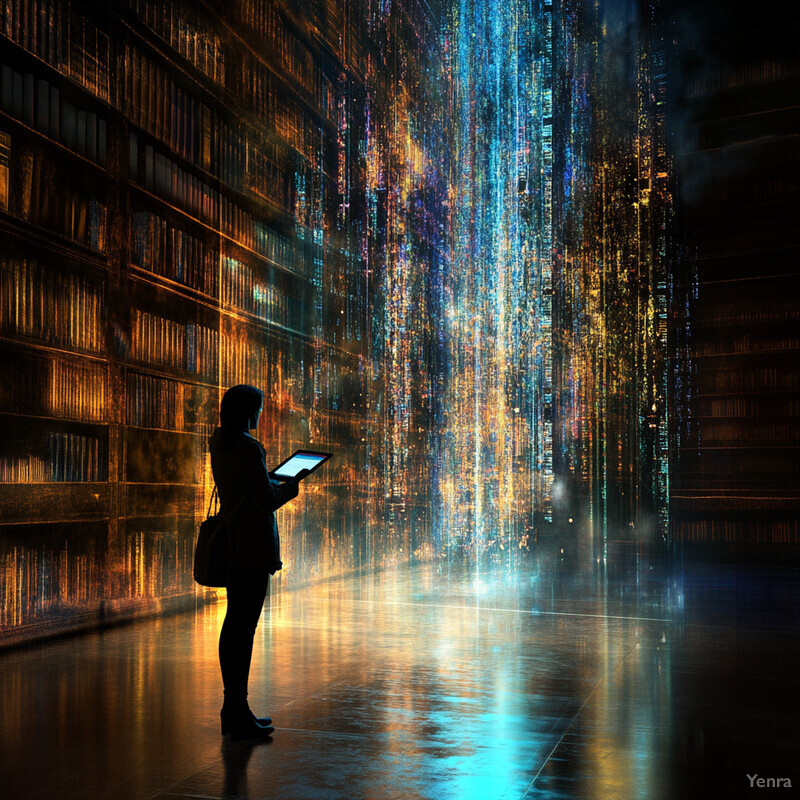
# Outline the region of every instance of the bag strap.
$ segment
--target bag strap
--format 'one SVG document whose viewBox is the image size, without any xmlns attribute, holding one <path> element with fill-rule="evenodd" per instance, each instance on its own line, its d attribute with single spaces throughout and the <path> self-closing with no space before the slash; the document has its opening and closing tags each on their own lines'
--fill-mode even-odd
<svg viewBox="0 0 800 800">
<path fill-rule="evenodd" d="M 207 514 L 208 519 L 211 515 L 211 506 L 215 499 L 219 501 L 218 489 L 215 483 L 209 503 Z M 241 507 L 248 496 L 246 492 L 245 494 L 241 496 L 234 506 L 229 515 L 233 515 Z M 222 514 L 221 503 L 220 504 L 218 513 Z"/>
<path fill-rule="evenodd" d="M 216 499 L 218 501 L 218 496 L 217 487 L 214 483 L 214 487 L 210 498 L 206 516 L 207 520 L 211 515 L 211 511 L 212 505 Z"/>
</svg>

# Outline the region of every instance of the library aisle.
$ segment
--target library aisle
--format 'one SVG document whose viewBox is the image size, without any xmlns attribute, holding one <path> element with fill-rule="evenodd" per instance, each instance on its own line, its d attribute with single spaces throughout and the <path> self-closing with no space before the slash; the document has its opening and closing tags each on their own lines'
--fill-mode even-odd
<svg viewBox="0 0 800 800">
<path fill-rule="evenodd" d="M 631 798 L 751 797 L 750 775 L 800 782 L 796 758 L 800 737 L 787 689 L 797 678 L 799 596 L 793 576 L 705 570 L 704 575 L 645 579 L 642 574 L 602 582 L 557 561 L 533 563 L 525 575 L 423 566 L 324 583 L 273 596 L 257 637 L 251 684 L 252 706 L 276 720 L 273 739 L 257 745 L 226 742 L 219 734 L 220 683 L 215 643 L 225 604 L 4 653 L 0 657 L 1 718 L 0 795 L 7 800 L 246 798 L 370 800 L 374 799 Z"/>
</svg>

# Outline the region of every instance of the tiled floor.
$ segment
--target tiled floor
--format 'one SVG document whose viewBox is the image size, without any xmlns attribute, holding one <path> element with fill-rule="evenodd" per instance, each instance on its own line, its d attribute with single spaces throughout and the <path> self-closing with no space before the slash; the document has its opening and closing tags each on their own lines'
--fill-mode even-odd
<svg viewBox="0 0 800 800">
<path fill-rule="evenodd" d="M 251 683 L 253 709 L 272 716 L 277 729 L 271 741 L 256 745 L 224 742 L 217 727 L 221 693 L 215 643 L 225 604 L 162 620 L 150 621 L 0 655 L 1 728 L 0 797 L 6 800 L 252 798 L 287 800 L 363 800 L 428 798 L 432 800 L 530 800 L 534 798 L 661 799 L 793 796 L 800 784 L 798 588 L 793 575 L 704 569 L 685 579 L 630 575 L 616 582 L 568 572 L 562 564 L 533 564 L 515 574 L 426 565 L 289 592 L 273 599 L 258 632 Z M 793 790 L 752 788 L 746 774 L 793 780 Z"/>
</svg>

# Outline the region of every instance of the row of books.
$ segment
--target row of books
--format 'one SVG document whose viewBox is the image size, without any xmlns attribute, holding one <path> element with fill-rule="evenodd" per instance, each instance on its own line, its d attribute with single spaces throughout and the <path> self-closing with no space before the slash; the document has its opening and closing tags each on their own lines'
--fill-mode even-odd
<svg viewBox="0 0 800 800">
<path fill-rule="evenodd" d="M 44 134 L 103 166 L 107 164 L 107 124 L 105 119 L 93 112 L 78 108 L 62 99 L 59 88 L 50 84 L 46 79 L 36 77 L 30 73 L 20 73 L 3 64 L 0 94 L 0 101 L 5 112 Z"/>
<path fill-rule="evenodd" d="M 150 211 L 138 211 L 131 215 L 131 258 L 133 264 L 154 273 L 186 285 L 213 297 L 217 296 L 219 264 L 219 250 L 201 240 L 170 224 L 166 220 Z"/>
<path fill-rule="evenodd" d="M 125 52 L 125 112 L 134 123 L 168 145 L 173 150 L 204 169 L 212 169 L 212 133 L 213 123 L 211 109 L 177 86 L 167 71 L 148 58 L 135 47 L 127 46 Z"/>
<path fill-rule="evenodd" d="M 21 456 L 6 456 L 0 457 L 0 483 L 39 483 L 51 480 L 52 468 L 48 459 L 42 456 L 27 455 Z"/>
<path fill-rule="evenodd" d="M 147 189 L 160 195 L 173 204 L 185 209 L 188 213 L 214 227 L 218 226 L 221 206 L 219 192 L 210 186 L 207 182 L 184 170 L 174 161 L 154 149 L 152 145 L 139 146 L 137 137 L 132 133 L 130 141 L 130 166 L 132 178 L 142 184 Z"/>
<path fill-rule="evenodd" d="M 51 481 L 77 482 L 86 481 L 91 482 L 106 481 L 108 477 L 107 460 L 99 438 L 95 437 L 65 432 L 49 433 L 49 459 L 51 467 Z"/>
<path fill-rule="evenodd" d="M 316 87 L 315 77 L 320 74 L 313 53 L 293 32 L 278 12 L 275 1 L 269 0 L 246 0 L 236 4 L 234 11 L 238 22 L 256 33 L 264 51 L 281 71 L 293 78 L 314 95 Z M 342 16 L 335 2 L 322 1 L 307 4 L 301 13 L 315 28 L 325 23 L 331 34 L 327 43 L 335 48 L 340 47 L 344 32 L 340 25 Z"/>
<path fill-rule="evenodd" d="M 103 322 L 104 289 L 102 284 L 84 276 L 40 265 L 36 260 L 0 256 L 0 332 L 29 337 L 57 346 L 99 352 L 104 349 Z"/>
<path fill-rule="evenodd" d="M 56 359 L 49 361 L 50 371 L 49 382 L 47 386 L 47 414 L 55 417 L 89 421 L 105 421 L 107 412 L 106 393 L 107 376 L 105 365 L 89 362 L 67 362 Z"/>
<path fill-rule="evenodd" d="M 274 263 L 279 265 L 298 274 L 310 277 L 312 258 L 308 252 L 310 245 L 304 246 L 302 242 L 296 241 L 278 233 L 263 221 L 255 219 L 253 226 L 254 250 Z"/>
<path fill-rule="evenodd" d="M 262 63 L 243 47 L 234 53 L 223 43 L 210 20 L 206 20 L 198 10 L 170 0 L 159 2 L 152 0 L 130 0 L 131 8 L 151 30 L 214 82 L 240 95 L 251 88 L 261 92 L 265 86 L 274 87 L 271 71 L 263 70 L 257 83 L 249 83 L 246 73 Z M 239 22 L 257 32 L 265 52 L 276 59 L 275 67 L 282 70 L 297 81 L 309 92 L 316 94 L 316 66 L 313 54 L 303 42 L 289 30 L 279 15 L 274 2 L 248 2 L 235 5 L 234 12 Z M 335 46 L 339 44 L 341 30 L 335 21 L 342 18 L 335 2 L 326 2 L 324 12 L 315 16 L 325 19 L 331 31 L 337 34 L 330 39 Z M 229 80 L 232 76 L 240 71 L 246 80 Z M 312 12 L 320 4 L 314 3 L 307 11 Z M 241 64 L 233 64 L 234 57 L 242 60 Z M 273 109 L 261 108 L 265 112 Z M 271 101 L 274 105 L 274 93 Z M 259 110 L 259 104 L 253 108 Z"/>
<path fill-rule="evenodd" d="M 223 304 L 256 316 L 263 320 L 273 322 L 297 330 L 305 330 L 305 307 L 301 298 L 287 294 L 259 277 L 250 267 L 238 260 L 223 256 L 221 278 L 221 300 Z"/>
<path fill-rule="evenodd" d="M 276 103 L 275 115 L 274 119 L 276 132 L 289 146 L 306 157 L 311 164 L 316 166 L 316 142 L 318 138 L 315 134 L 319 128 L 305 110 L 297 103 L 285 98 L 280 98 Z"/>
<path fill-rule="evenodd" d="M 0 30 L 7 37 L 28 51 L 57 68 L 67 63 L 69 52 L 69 39 L 67 34 L 68 18 L 65 14 L 65 4 L 56 0 L 7 0 L 0 5 Z"/>
<path fill-rule="evenodd" d="M 245 125 L 227 122 L 221 115 L 213 115 L 210 108 L 193 98 L 173 81 L 169 73 L 132 46 L 126 49 L 127 68 L 126 75 L 125 111 L 133 122 L 191 162 L 213 173 L 229 186 L 240 191 L 248 189 L 287 208 L 290 200 L 288 174 L 279 164 L 275 145 L 265 143 L 262 138 L 249 136 Z"/>
<path fill-rule="evenodd" d="M 313 94 L 315 93 L 315 68 L 314 57 L 306 45 L 285 25 L 276 25 L 274 34 L 275 38 L 271 44 L 272 51 L 279 54 L 282 69 L 296 80 L 308 91 Z"/>
<path fill-rule="evenodd" d="M 274 42 L 277 28 L 283 24 L 277 12 L 275 0 L 241 0 L 232 9 L 236 19 L 240 24 L 253 30 L 263 42 Z"/>
<path fill-rule="evenodd" d="M 149 363 L 196 374 L 210 381 L 216 381 L 219 365 L 219 332 L 210 328 L 194 323 L 183 323 L 138 309 L 133 309 L 132 318 L 131 353 L 133 358 Z"/>
<path fill-rule="evenodd" d="M 99 482 L 108 480 L 108 472 L 104 449 L 98 437 L 82 435 L 68 432 L 49 432 L 47 438 L 48 455 L 27 454 L 20 456 L 5 456 L 0 459 L 0 483 L 78 482 Z"/>
<path fill-rule="evenodd" d="M 766 353 L 773 351 L 800 350 L 800 336 L 792 335 L 792 331 L 778 332 L 773 336 L 763 335 L 755 335 L 749 330 L 732 332 L 722 340 L 714 339 L 702 341 L 692 350 L 695 358 L 702 356 L 726 356 L 734 354 L 753 355 L 759 352 Z"/>
<path fill-rule="evenodd" d="M 787 442 L 795 442 L 800 440 L 800 420 L 793 420 L 782 419 L 771 416 L 768 418 L 755 420 L 751 418 L 731 419 L 726 418 L 704 419 L 700 425 L 702 442 L 706 445 L 728 443 L 734 441 L 742 445 L 748 445 L 752 443 L 763 444 L 773 442 L 778 446 Z"/>
<path fill-rule="evenodd" d="M 800 397 L 792 394 L 775 396 L 765 395 L 752 395 L 744 397 L 739 396 L 716 398 L 712 396 L 699 399 L 695 408 L 695 416 L 728 417 L 765 417 L 800 416 Z"/>
<path fill-rule="evenodd" d="M 291 204 L 292 188 L 289 176 L 285 169 L 278 164 L 278 160 L 274 153 L 273 147 L 256 147 L 252 141 L 246 141 L 243 148 L 240 142 L 232 142 L 237 151 L 231 154 L 223 153 L 222 164 L 226 167 L 221 172 L 221 177 L 227 184 L 271 201 L 283 208 L 289 208 Z"/>
<path fill-rule="evenodd" d="M 275 76 L 271 69 L 247 49 L 243 49 L 241 56 L 242 60 L 241 78 L 237 90 L 244 107 L 248 108 L 267 124 L 274 125 L 277 106 L 277 84 Z"/>
<path fill-rule="evenodd" d="M 263 221 L 254 219 L 252 215 L 198 177 L 182 169 L 176 162 L 157 151 L 150 145 L 145 145 L 140 153 L 137 137 L 131 137 L 131 169 L 133 177 L 140 176 L 143 186 L 176 206 L 184 209 L 192 216 L 219 230 L 246 247 L 294 271 L 300 272 L 305 271 L 305 256 L 302 247 L 277 234 Z"/>
<path fill-rule="evenodd" d="M 181 430 L 180 418 L 182 414 L 182 404 L 179 399 L 180 385 L 178 381 L 135 373 L 128 374 L 127 417 L 128 424 L 141 427 L 171 430 Z"/>
<path fill-rule="evenodd" d="M 61 165 L 29 149 L 17 150 L 12 145 L 11 156 L 9 211 L 25 220 L 66 236 L 99 252 L 106 252 L 107 206 L 100 198 L 91 195 L 91 188 L 79 182 L 72 181 Z M 56 193 L 51 189 L 55 185 L 61 187 Z"/>
<path fill-rule="evenodd" d="M 797 544 L 800 540 L 800 523 L 799 519 L 781 520 L 772 519 L 756 520 L 746 519 L 736 520 L 718 520 L 682 521 L 673 523 L 675 537 L 680 540 L 694 542 L 738 542 L 776 544 Z M 753 504 L 758 507 L 758 499 Z"/>
<path fill-rule="evenodd" d="M 125 49 L 125 112 L 133 122 L 167 144 L 174 150 L 205 169 L 212 170 L 229 185 L 241 188 L 241 174 L 258 175 L 259 193 L 283 203 L 287 178 L 274 160 L 270 168 L 252 167 L 253 159 L 260 159 L 260 145 L 248 144 L 245 132 L 229 123 L 175 84 L 168 72 L 134 46 Z M 243 47 L 241 53 L 241 77 L 231 89 L 261 118 L 262 124 L 274 129 L 291 147 L 309 157 L 313 157 L 313 149 L 305 133 L 318 127 L 312 117 L 289 96 L 282 96 L 279 103 L 277 84 L 273 72 L 259 59 Z M 313 87 L 313 62 L 309 51 L 290 32 L 285 38 L 285 61 L 294 67 L 310 91 L 315 91 L 320 107 L 332 120 L 336 117 L 337 96 L 330 80 L 321 80 L 318 93 Z M 151 21 L 159 33 L 181 52 L 182 38 L 166 32 L 175 30 L 166 24 L 169 8 L 161 17 L 157 11 Z M 272 190 L 271 173 L 280 174 L 279 191 Z"/>
<path fill-rule="evenodd" d="M 166 430 L 209 432 L 213 429 L 217 419 L 218 393 L 216 389 L 201 386 L 185 384 L 176 380 L 133 372 L 129 372 L 127 384 L 127 421 L 129 425 Z"/>
<path fill-rule="evenodd" d="M 223 336 L 220 345 L 220 365 L 221 369 L 220 380 L 222 386 L 231 386 L 239 384 L 248 384 L 260 387 L 267 387 L 267 362 L 265 346 L 244 336 Z"/>
<path fill-rule="evenodd" d="M 182 535 L 180 530 L 167 530 L 127 531 L 127 537 L 124 569 L 120 570 L 125 596 L 137 598 L 152 598 L 192 592 L 195 588 L 191 578 L 194 553 L 194 536 Z"/>
<path fill-rule="evenodd" d="M 235 128 L 219 126 L 214 142 L 214 171 L 226 185 L 243 192 L 250 191 L 263 198 L 271 200 L 283 208 L 289 208 L 291 201 L 290 181 L 287 171 L 280 165 L 276 145 L 254 140 L 248 133 L 245 126 Z"/>
<path fill-rule="evenodd" d="M 4 387 L 0 397 L 0 411 L 24 415 L 43 416 L 89 422 L 105 422 L 107 413 L 106 368 L 104 364 L 92 361 L 79 362 L 58 357 L 49 357 L 9 350 L 0 355 L 0 386 Z"/>
<path fill-rule="evenodd" d="M 143 23 L 200 71 L 217 84 L 224 86 L 226 82 L 228 54 L 220 38 L 210 23 L 204 20 L 197 7 L 168 0 L 130 0 L 130 7 Z"/>
<path fill-rule="evenodd" d="M 787 370 L 782 366 L 770 366 L 762 364 L 751 368 L 746 368 L 741 365 L 731 365 L 728 361 L 722 368 L 715 368 L 710 366 L 698 373 L 697 384 L 701 397 L 705 394 L 719 394 L 723 392 L 734 394 L 769 392 L 790 392 L 800 390 L 800 375 Z"/>
<path fill-rule="evenodd" d="M 109 581 L 107 553 L 108 530 L 107 523 L 104 539 L 86 531 L 92 524 L 80 523 L 80 538 L 74 535 L 75 528 L 48 526 L 48 530 L 62 534 L 26 542 L 26 546 L 8 550 L 0 565 L 0 627 L 9 632 L 17 626 L 46 623 L 52 631 L 57 620 L 72 620 L 76 612 L 80 613 L 97 606 L 108 597 Z M 115 585 L 120 581 L 114 574 Z"/>
<path fill-rule="evenodd" d="M 107 103 L 110 99 L 110 42 L 107 34 L 99 30 L 94 23 L 72 10 L 69 2 L 54 0 L 5 0 L 0 6 L 0 32 L 23 48 L 67 75 Z"/>
</svg>

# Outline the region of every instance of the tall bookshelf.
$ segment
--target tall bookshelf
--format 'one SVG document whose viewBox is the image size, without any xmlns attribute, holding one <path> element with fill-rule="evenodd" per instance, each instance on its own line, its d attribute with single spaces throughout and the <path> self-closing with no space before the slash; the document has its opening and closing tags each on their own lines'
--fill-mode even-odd
<svg viewBox="0 0 800 800">
<path fill-rule="evenodd" d="M 693 373 L 692 388 L 686 407 L 689 427 L 675 452 L 676 478 L 671 505 L 673 545 L 689 559 L 696 556 L 744 561 L 770 560 L 782 563 L 795 558 L 800 536 L 800 397 L 800 373 L 797 296 L 800 243 L 796 221 L 798 196 L 796 131 L 800 120 L 797 106 L 787 100 L 797 94 L 800 66 L 788 14 L 752 14 L 751 6 L 741 2 L 675 3 L 674 15 L 685 35 L 671 70 L 681 79 L 672 99 L 674 132 L 682 190 L 681 214 L 690 252 L 682 278 L 694 287 L 688 354 Z"/>
<path fill-rule="evenodd" d="M 337 452 L 336 464 L 303 489 L 305 502 L 282 511 L 285 571 L 277 577 L 278 585 L 328 576 L 386 561 L 368 541 L 385 492 L 368 473 L 383 457 L 382 421 L 370 399 L 383 366 L 372 358 L 370 316 L 376 287 L 365 267 L 367 216 L 363 154 L 369 46 L 368 16 L 356 0 L 204 2 L 134 0 L 110 6 L 85 0 L 14 0 L 0 8 L 1 74 L 0 144 L 0 421 L 3 431 L 0 465 L 1 644 L 208 597 L 190 579 L 196 520 L 203 514 L 212 489 L 206 441 L 216 424 L 220 394 L 234 383 L 253 383 L 266 391 L 259 436 L 273 462 L 298 447 L 323 443 Z M 409 34 L 394 26 L 394 47 Z"/>
</svg>

